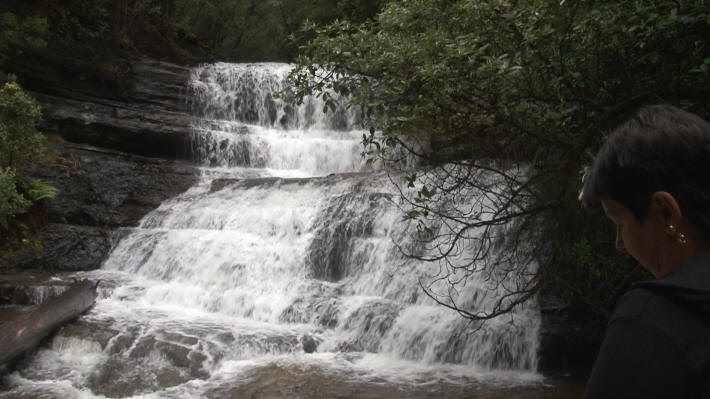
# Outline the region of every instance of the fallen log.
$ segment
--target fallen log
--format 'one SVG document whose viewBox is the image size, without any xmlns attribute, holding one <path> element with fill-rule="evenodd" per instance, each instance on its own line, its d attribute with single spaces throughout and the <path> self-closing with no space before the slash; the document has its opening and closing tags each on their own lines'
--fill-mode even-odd
<svg viewBox="0 0 710 399">
<path fill-rule="evenodd" d="M 90 308 L 94 303 L 97 296 L 96 286 L 93 282 L 85 280 L 72 284 L 68 290 L 57 296 L 27 310 L 9 314 L 5 320 L 0 320 L 0 372 L 22 355 L 38 346 L 42 341 L 60 327 L 76 318 Z"/>
</svg>

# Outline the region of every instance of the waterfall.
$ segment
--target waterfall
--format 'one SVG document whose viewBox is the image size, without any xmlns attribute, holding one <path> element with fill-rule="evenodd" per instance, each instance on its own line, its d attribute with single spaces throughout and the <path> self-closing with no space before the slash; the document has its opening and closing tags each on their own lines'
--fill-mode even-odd
<svg viewBox="0 0 710 399">
<path fill-rule="evenodd" d="M 291 68 L 285 64 L 233 64 L 219 63 L 200 67 L 193 71 L 189 86 L 192 110 L 199 117 L 194 124 L 193 149 L 198 160 L 212 167 L 248 167 L 279 171 L 273 175 L 288 176 L 286 170 L 296 171 L 297 175 L 310 176 L 358 170 L 362 168 L 360 141 L 363 132 L 356 129 L 357 111 L 340 106 L 331 114 L 325 114 L 325 103 L 316 98 L 308 97 L 300 104 L 279 98 L 283 80 Z"/>
<path fill-rule="evenodd" d="M 151 212 L 118 243 L 101 269 L 91 275 L 106 282 L 97 306 L 78 323 L 95 334 L 59 335 L 48 350 L 38 355 L 32 370 L 16 378 L 15 384 L 49 375 L 83 392 L 106 396 L 189 397 L 216 397 L 228 387 L 238 387 L 254 370 L 276 364 L 280 367 L 312 367 L 347 376 L 412 382 L 483 374 L 492 379 L 510 372 L 535 375 L 539 313 L 534 302 L 516 308 L 513 315 L 477 325 L 438 305 L 421 291 L 420 281 L 430 279 L 436 266 L 402 256 L 399 246 L 413 248 L 412 227 L 402 221 L 398 195 L 385 171 L 369 170 L 361 158 L 361 135 L 356 110 L 339 107 L 335 113 L 324 113 L 321 100 L 309 97 L 300 105 L 278 97 L 290 66 L 283 64 L 214 64 L 195 68 L 188 86 L 191 106 L 195 114 L 193 147 L 204 172 L 200 183 Z M 501 294 L 484 279 L 472 276 L 459 294 L 474 308 L 487 309 Z"/>
</svg>

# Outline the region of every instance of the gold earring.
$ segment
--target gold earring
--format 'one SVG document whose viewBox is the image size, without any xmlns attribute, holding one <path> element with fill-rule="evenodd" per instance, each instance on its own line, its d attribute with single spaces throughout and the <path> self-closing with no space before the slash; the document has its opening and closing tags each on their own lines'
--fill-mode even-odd
<svg viewBox="0 0 710 399">
<path fill-rule="evenodd" d="M 685 244 L 687 241 L 685 234 L 682 233 L 678 231 L 675 225 L 671 224 L 670 223 L 667 227 L 667 234 L 668 234 L 674 237 L 679 244 Z"/>
</svg>

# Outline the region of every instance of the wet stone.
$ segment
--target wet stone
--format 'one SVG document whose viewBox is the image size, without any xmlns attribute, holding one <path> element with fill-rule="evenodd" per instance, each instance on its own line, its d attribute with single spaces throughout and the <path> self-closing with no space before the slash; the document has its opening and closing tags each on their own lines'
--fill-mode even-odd
<svg viewBox="0 0 710 399">
<path fill-rule="evenodd" d="M 332 298 L 312 297 L 314 298 L 299 298 L 291 304 L 281 313 L 280 318 L 281 322 L 302 323 L 312 323 L 327 328 L 333 328 L 338 324 L 339 304 L 338 299 Z"/>
<path fill-rule="evenodd" d="M 215 338 L 220 342 L 227 344 L 234 342 L 235 338 L 233 334 L 230 332 L 223 332 L 218 334 L 217 334 Z"/>
<path fill-rule="evenodd" d="M 301 350 L 301 344 L 297 336 L 292 335 L 284 336 L 267 336 L 247 334 L 240 336 L 236 339 L 229 356 L 236 359 L 243 359 L 251 357 L 255 354 L 280 354 L 297 352 Z"/>
<path fill-rule="evenodd" d="M 194 378 L 183 370 L 161 364 L 160 359 L 142 359 L 136 362 L 128 361 L 118 358 L 111 358 L 89 377 L 88 386 L 94 393 L 109 397 L 122 398 L 175 386 Z"/>
<path fill-rule="evenodd" d="M 124 352 L 128 350 L 132 345 L 136 337 L 123 333 L 121 333 L 113 337 L 109 344 L 108 351 L 111 354 L 116 354 Z"/>
<path fill-rule="evenodd" d="M 369 251 L 360 252 L 356 250 L 358 241 L 373 237 L 373 226 L 377 214 L 376 210 L 382 205 L 379 201 L 384 201 L 388 196 L 382 195 L 363 194 L 356 191 L 355 192 L 333 197 L 330 203 L 318 218 L 323 223 L 316 227 L 313 240 L 308 249 L 308 262 L 313 278 L 333 282 L 338 281 L 350 275 L 367 263 Z"/>
<path fill-rule="evenodd" d="M 155 338 L 151 336 L 141 338 L 139 341 L 131 350 L 129 356 L 130 358 L 135 359 L 145 358 L 149 356 L 156 342 Z"/>
<path fill-rule="evenodd" d="M 71 282 L 53 278 L 43 275 L 15 274 L 17 275 L 6 275 L 0 276 L 0 306 L 29 306 L 39 304 L 62 293 L 67 289 Z"/>
<path fill-rule="evenodd" d="M 303 335 L 300 339 L 301 344 L 305 353 L 312 353 L 316 351 L 317 350 L 318 342 L 310 335 Z"/>
<path fill-rule="evenodd" d="M 73 323 L 65 325 L 57 332 L 57 336 L 69 338 L 76 338 L 84 340 L 97 342 L 101 346 L 102 350 L 106 349 L 119 332 L 118 330 L 111 328 L 112 323 L 109 321 L 92 321 L 81 318 Z"/>
<path fill-rule="evenodd" d="M 352 337 L 347 341 L 342 343 L 338 346 L 339 350 L 346 352 L 357 351 L 377 352 L 380 346 L 380 342 L 382 338 L 392 326 L 401 309 L 401 305 L 391 302 L 374 302 L 363 306 L 348 316 L 343 324 L 343 328 L 355 332 Z"/>
<path fill-rule="evenodd" d="M 68 389 L 64 389 L 56 387 L 50 387 L 38 386 L 30 387 L 24 386 L 7 390 L 4 392 L 0 392 L 0 399 L 64 399 L 72 396 L 72 392 Z M 3 389 L 2 385 L 0 385 L 0 391 L 4 390 Z"/>
<path fill-rule="evenodd" d="M 144 337 L 130 350 L 130 356 L 113 356 L 89 377 L 89 385 L 95 393 L 112 397 L 124 397 L 131 396 L 145 392 L 151 392 L 178 385 L 191 380 L 208 378 L 209 374 L 201 367 L 207 356 L 179 345 L 157 340 L 153 337 Z"/>
<path fill-rule="evenodd" d="M 197 337 L 182 334 L 174 333 L 163 333 L 163 339 L 167 341 L 176 342 L 188 346 L 192 346 L 196 345 L 199 341 Z"/>
</svg>

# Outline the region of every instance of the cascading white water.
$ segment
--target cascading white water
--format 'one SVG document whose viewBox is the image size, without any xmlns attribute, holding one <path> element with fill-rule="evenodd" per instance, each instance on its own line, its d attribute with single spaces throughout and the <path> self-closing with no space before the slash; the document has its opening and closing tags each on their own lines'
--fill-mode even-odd
<svg viewBox="0 0 710 399">
<path fill-rule="evenodd" d="M 354 129 L 357 115 L 355 110 L 338 107 L 334 113 L 326 114 L 324 108 L 325 104 L 317 98 L 307 97 L 301 105 L 279 98 L 283 80 L 291 68 L 285 64 L 234 64 L 218 63 L 197 68 L 193 71 L 189 88 L 191 95 L 191 104 L 198 118 L 194 124 L 194 152 L 199 160 L 213 167 L 248 167 L 274 170 L 271 174 L 279 176 L 291 176 L 290 170 L 300 176 L 310 176 L 359 170 L 362 166 L 360 140 L 363 132 Z"/>
<path fill-rule="evenodd" d="M 438 306 L 421 291 L 419 281 L 430 276 L 432 265 L 402 256 L 397 245 L 412 246 L 411 232 L 395 203 L 399 199 L 383 171 L 364 171 L 355 113 L 341 108 L 333 115 L 322 113 L 323 103 L 310 98 L 301 105 L 291 104 L 275 96 L 290 66 L 281 64 L 216 64 L 195 68 L 189 86 L 196 117 L 193 141 L 197 158 L 205 166 L 202 181 L 184 194 L 165 202 L 120 241 L 100 271 L 91 275 L 109 282 L 94 310 L 78 323 L 91 331 L 56 338 L 50 349 L 39 354 L 32 365 L 12 378 L 19 392 L 47 389 L 81 395 L 153 397 L 230 397 L 255 371 L 275 364 L 288 370 L 310 368 L 352 379 L 375 379 L 410 384 L 442 379 L 483 378 L 495 379 L 512 369 L 517 379 L 534 377 L 539 317 L 535 304 L 517 307 L 512 318 L 495 319 L 477 328 L 453 312 Z M 500 293 L 473 276 L 460 293 L 475 308 L 489 308 Z M 42 389 L 31 381 L 44 381 Z M 337 172 L 361 172 L 327 176 Z"/>
</svg>

